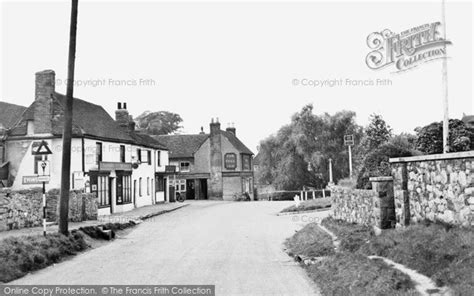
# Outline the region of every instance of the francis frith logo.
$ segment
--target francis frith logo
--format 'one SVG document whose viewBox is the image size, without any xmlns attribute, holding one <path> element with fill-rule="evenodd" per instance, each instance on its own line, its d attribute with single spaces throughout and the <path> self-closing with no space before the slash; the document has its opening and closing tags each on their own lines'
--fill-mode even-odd
<svg viewBox="0 0 474 296">
<path fill-rule="evenodd" d="M 396 72 L 404 71 L 415 67 L 426 62 L 446 57 L 446 45 L 452 44 L 440 33 L 441 22 L 434 22 L 411 28 L 400 33 L 395 33 L 388 29 L 378 32 L 371 33 L 367 38 L 367 45 L 372 50 L 366 57 L 366 63 L 369 68 L 376 70 L 392 65 L 396 68 Z"/>
</svg>

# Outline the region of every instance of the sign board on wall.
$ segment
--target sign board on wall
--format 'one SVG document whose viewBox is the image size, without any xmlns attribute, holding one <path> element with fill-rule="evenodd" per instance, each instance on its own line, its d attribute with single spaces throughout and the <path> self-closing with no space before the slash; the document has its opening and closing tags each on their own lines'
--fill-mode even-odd
<svg viewBox="0 0 474 296">
<path fill-rule="evenodd" d="M 76 190 L 83 189 L 84 189 L 85 185 L 84 181 L 84 177 L 83 172 L 73 172 L 72 176 L 73 184 L 72 189 Z"/>
</svg>

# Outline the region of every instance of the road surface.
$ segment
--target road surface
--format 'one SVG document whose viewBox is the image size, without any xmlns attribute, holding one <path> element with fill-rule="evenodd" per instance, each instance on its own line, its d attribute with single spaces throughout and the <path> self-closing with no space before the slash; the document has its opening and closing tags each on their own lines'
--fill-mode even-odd
<svg viewBox="0 0 474 296">
<path fill-rule="evenodd" d="M 327 215 L 327 211 L 298 217 L 288 216 L 275 216 L 282 209 L 292 203 L 286 202 L 233 202 L 195 201 L 186 207 L 171 213 L 155 217 L 139 225 L 129 234 L 101 247 L 91 250 L 59 264 L 28 275 L 10 284 L 168 284 L 216 284 L 216 295 L 318 295 L 317 288 L 308 277 L 303 269 L 294 262 L 283 250 L 283 241 L 316 216 Z"/>
</svg>

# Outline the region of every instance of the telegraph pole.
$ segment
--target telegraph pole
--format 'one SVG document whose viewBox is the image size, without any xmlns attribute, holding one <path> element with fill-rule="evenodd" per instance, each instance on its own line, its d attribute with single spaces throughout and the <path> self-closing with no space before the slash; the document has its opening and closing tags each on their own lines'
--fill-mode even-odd
<svg viewBox="0 0 474 296">
<path fill-rule="evenodd" d="M 62 145 L 63 145 L 62 154 L 61 181 L 59 216 L 59 232 L 65 235 L 68 235 L 68 217 L 70 186 L 71 146 L 72 130 L 73 108 L 73 93 L 75 60 L 76 44 L 77 19 L 78 9 L 78 0 L 72 0 L 70 23 L 69 50 L 68 57 L 68 71 L 65 115 Z"/>
<path fill-rule="evenodd" d="M 446 41 L 444 44 L 444 51 L 445 57 L 443 58 L 442 69 L 442 74 L 443 96 L 443 108 L 444 112 L 443 127 L 443 153 L 449 153 L 449 123 L 448 100 L 448 89 L 447 66 L 447 50 Z M 444 34 L 445 42 L 447 39 L 446 28 L 445 5 L 445 0 L 442 0 L 442 23 Z"/>
</svg>

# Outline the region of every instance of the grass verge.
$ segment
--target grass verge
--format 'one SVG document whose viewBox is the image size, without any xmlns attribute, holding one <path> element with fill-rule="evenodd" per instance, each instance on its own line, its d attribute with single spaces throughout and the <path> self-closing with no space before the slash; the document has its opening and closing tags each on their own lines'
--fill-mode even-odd
<svg viewBox="0 0 474 296">
<path fill-rule="evenodd" d="M 64 258 L 75 254 L 88 248 L 87 244 L 82 233 L 74 231 L 67 237 L 60 234 L 50 234 L 45 237 L 41 235 L 12 237 L 3 239 L 0 243 L 0 260 L 3 264 L 0 264 L 0 282 L 5 283 L 23 276 L 29 272 L 41 269 L 58 262 Z"/>
<path fill-rule="evenodd" d="M 315 223 L 309 223 L 303 228 L 288 239 L 285 244 L 291 256 L 297 255 L 309 257 L 327 257 L 313 265 L 304 266 L 310 276 L 318 285 L 323 295 L 415 295 L 412 283 L 408 276 L 392 268 L 380 261 L 370 260 L 364 255 L 346 251 L 335 253 L 332 238 Z"/>
<path fill-rule="evenodd" d="M 414 225 L 401 229 L 386 230 L 379 236 L 375 236 L 371 228 L 329 218 L 322 220 L 323 225 L 339 237 L 341 251 L 354 252 L 363 255 L 374 255 L 383 256 L 417 271 L 433 279 L 438 286 L 448 286 L 453 290 L 455 295 L 470 295 L 474 289 L 474 230 L 470 228 L 463 228 L 450 226 L 438 223 L 431 223 L 427 222 Z"/>
<path fill-rule="evenodd" d="M 325 208 L 329 208 L 331 205 L 331 199 L 329 198 L 319 198 L 312 200 L 308 200 L 300 203 L 298 207 L 294 205 L 286 208 L 281 211 L 282 213 L 287 212 L 292 212 L 307 211 Z"/>
<path fill-rule="evenodd" d="M 316 282 L 323 295 L 418 295 L 413 288 L 413 284 L 408 276 L 392 268 L 380 261 L 371 260 L 360 254 L 355 254 L 347 252 L 342 252 L 307 267 L 308 272 L 313 281 Z"/>
<path fill-rule="evenodd" d="M 285 244 L 289 252 L 290 256 L 298 255 L 302 255 L 308 257 L 318 257 L 332 255 L 335 253 L 334 248 L 331 237 L 314 223 L 308 224 L 302 229 L 286 240 Z"/>
</svg>

